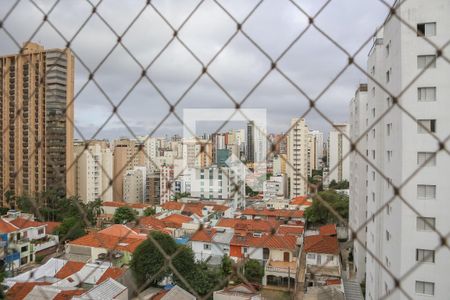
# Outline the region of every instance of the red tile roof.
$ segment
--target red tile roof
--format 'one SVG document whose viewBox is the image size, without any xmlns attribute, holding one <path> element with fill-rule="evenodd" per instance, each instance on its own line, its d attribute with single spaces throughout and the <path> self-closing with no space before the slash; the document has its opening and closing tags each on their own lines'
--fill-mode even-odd
<svg viewBox="0 0 450 300">
<path fill-rule="evenodd" d="M 150 204 L 140 203 L 129 203 L 117 201 L 108 201 L 102 203 L 102 206 L 111 207 L 119 207 L 128 206 L 137 209 L 144 209 L 151 206 Z"/>
<path fill-rule="evenodd" d="M 61 222 L 52 222 L 48 221 L 46 222 L 42 222 L 42 223 L 47 225 L 46 232 L 48 234 L 53 234 L 53 233 L 57 227 L 59 227 L 61 224 Z"/>
<path fill-rule="evenodd" d="M 86 235 L 68 243 L 70 244 L 89 247 L 102 248 L 110 250 L 117 250 L 124 251 L 132 253 L 146 238 L 142 238 L 134 236 L 130 237 L 122 237 L 111 235 L 93 232 Z"/>
<path fill-rule="evenodd" d="M 131 238 L 146 239 L 146 235 L 140 235 L 134 230 L 125 225 L 119 224 L 114 224 L 98 232 L 98 233 L 117 237 Z"/>
<path fill-rule="evenodd" d="M 77 272 L 83 268 L 85 264 L 86 263 L 74 261 L 68 261 L 55 275 L 54 277 L 59 279 L 63 279 Z"/>
<path fill-rule="evenodd" d="M 21 229 L 44 226 L 45 224 L 43 223 L 28 219 L 26 218 L 18 217 L 15 219 L 10 221 L 10 223 Z"/>
<path fill-rule="evenodd" d="M 73 298 L 74 296 L 78 296 L 86 292 L 85 290 L 81 289 L 77 289 L 75 290 L 68 290 L 62 291 L 56 295 L 53 299 L 54 300 L 69 300 Z"/>
<path fill-rule="evenodd" d="M 50 285 L 50 283 L 46 282 L 17 282 L 7 291 L 6 295 L 6 299 L 21 300 L 25 298 L 32 290 L 35 286 L 42 285 Z"/>
<path fill-rule="evenodd" d="M 297 236 L 303 233 L 304 232 L 304 228 L 303 226 L 289 225 L 280 225 L 280 227 L 278 229 L 277 234 L 298 235 Z"/>
<path fill-rule="evenodd" d="M 199 217 L 203 216 L 203 209 L 208 206 L 208 207 L 212 207 L 212 211 L 217 212 L 223 212 L 230 208 L 229 207 L 224 205 L 221 205 L 209 202 L 205 202 L 199 203 L 200 202 L 192 203 L 184 203 L 172 201 L 168 201 L 168 202 L 163 203 L 162 208 L 166 210 L 173 210 L 178 211 L 189 214 L 195 214 L 199 216 Z"/>
<path fill-rule="evenodd" d="M 112 268 L 108 268 L 102 275 L 96 283 L 97 285 L 101 283 L 109 278 L 111 278 L 115 280 L 122 276 L 124 273 L 126 271 L 120 268 L 114 268 L 110 267 Z"/>
<path fill-rule="evenodd" d="M 183 203 L 181 203 L 173 201 L 167 201 L 169 202 L 165 202 L 162 206 L 163 209 L 170 210 L 181 210 L 183 206 Z"/>
<path fill-rule="evenodd" d="M 222 227 L 233 228 L 238 230 L 243 229 L 250 231 L 255 231 L 268 232 L 268 233 L 272 231 L 272 229 L 276 230 L 280 225 L 278 221 L 274 220 L 253 220 L 243 219 L 221 218 L 215 227 Z"/>
<path fill-rule="evenodd" d="M 311 202 L 308 201 L 308 197 L 306 196 L 296 196 L 298 197 L 294 197 L 291 201 L 290 204 L 295 205 L 310 205 Z"/>
<path fill-rule="evenodd" d="M 235 235 L 230 242 L 230 245 L 237 245 L 249 247 L 259 248 L 282 249 L 295 250 L 296 247 L 297 237 L 290 235 L 275 235 L 267 234 L 260 237 L 256 237 L 252 234 L 248 234 L 245 236 Z"/>
<path fill-rule="evenodd" d="M 197 230 L 191 238 L 191 239 L 189 240 L 194 241 L 211 242 L 214 235 L 215 235 L 216 231 L 217 230 L 213 228 L 212 228 L 205 229 Z"/>
<path fill-rule="evenodd" d="M 308 236 L 304 238 L 304 249 L 306 253 L 316 253 L 335 254 L 335 255 L 339 254 L 339 246 L 338 241 L 336 237 L 316 235 L 312 236 Z"/>
<path fill-rule="evenodd" d="M 299 210 L 295 210 L 273 209 L 260 209 L 248 208 L 244 210 L 243 210 L 241 214 L 244 215 L 258 216 L 273 217 L 295 218 L 299 218 L 303 217 L 304 213 L 304 211 Z"/>
<path fill-rule="evenodd" d="M 319 229 L 319 234 L 325 236 L 330 236 L 337 235 L 336 226 L 336 224 L 326 224 L 328 225 L 321 226 Z"/>
<path fill-rule="evenodd" d="M 0 218 L 0 233 L 9 233 L 14 232 L 18 230 L 20 229 L 16 226 L 12 224 L 6 220 Z"/>
<path fill-rule="evenodd" d="M 175 228 L 181 228 L 183 223 L 188 223 L 192 222 L 192 218 L 184 215 L 178 214 L 172 214 L 160 220 L 163 221 L 165 223 L 166 227 Z"/>
<path fill-rule="evenodd" d="M 139 225 L 149 228 L 160 229 L 165 228 L 165 223 L 162 221 L 152 216 L 144 216 L 146 217 L 141 217 L 139 220 Z"/>
<path fill-rule="evenodd" d="M 326 285 L 339 285 L 341 284 L 341 280 L 339 279 L 329 279 L 327 280 L 326 281 Z"/>
</svg>

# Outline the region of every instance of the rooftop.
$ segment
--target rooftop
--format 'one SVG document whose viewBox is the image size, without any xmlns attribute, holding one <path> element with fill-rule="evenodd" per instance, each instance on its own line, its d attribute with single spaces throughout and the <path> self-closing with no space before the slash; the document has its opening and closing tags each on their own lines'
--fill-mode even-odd
<svg viewBox="0 0 450 300">
<path fill-rule="evenodd" d="M 304 238 L 304 251 L 307 253 L 318 253 L 333 254 L 338 255 L 340 251 L 338 241 L 336 237 L 332 236 L 311 235 L 313 236 L 308 236 Z"/>
<path fill-rule="evenodd" d="M 302 218 L 304 214 L 304 211 L 300 210 L 296 210 L 274 209 L 262 209 L 248 208 L 242 211 L 242 215 L 262 216 L 271 217 L 296 218 Z"/>
</svg>

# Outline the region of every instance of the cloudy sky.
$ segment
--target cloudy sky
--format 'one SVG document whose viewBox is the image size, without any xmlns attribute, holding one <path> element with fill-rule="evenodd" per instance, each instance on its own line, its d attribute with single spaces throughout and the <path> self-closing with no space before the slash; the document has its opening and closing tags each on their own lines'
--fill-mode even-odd
<svg viewBox="0 0 450 300">
<path fill-rule="evenodd" d="M 179 103 L 174 110 L 182 118 L 184 108 L 235 108 L 231 98 L 240 103 L 244 98 L 243 108 L 263 108 L 267 110 L 269 132 L 283 132 L 289 127 L 290 119 L 305 114 L 308 107 L 307 98 L 276 70 L 269 73 L 256 89 L 252 89 L 271 68 L 271 62 L 284 53 L 277 65 L 287 77 L 313 99 L 321 94 L 316 107 L 334 122 L 347 122 L 349 101 L 359 83 L 365 82 L 365 76 L 354 66 L 348 67 L 326 92 L 321 93 L 347 64 L 348 57 L 315 28 L 311 26 L 287 53 L 283 52 L 308 25 L 308 18 L 288 0 L 263 0 L 251 16 L 246 17 L 259 2 L 255 0 L 216 0 L 228 13 L 214 1 L 186 0 L 151 0 L 153 7 L 147 7 L 133 24 L 129 26 L 144 7 L 146 1 L 104 0 L 98 6 L 96 12 L 79 32 L 80 27 L 91 16 L 92 6 L 88 1 L 61 0 L 47 16 L 51 24 L 45 22 L 32 39 L 48 48 L 62 48 L 72 39 L 71 48 L 76 56 L 76 75 L 75 124 L 85 139 L 89 139 L 109 119 L 96 138 L 110 138 L 132 135 L 117 116 L 110 117 L 113 108 L 103 93 L 116 105 L 126 96 L 118 110 L 119 115 L 135 134 L 142 135 L 155 131 L 153 135 L 182 134 L 182 125 L 172 114 L 155 130 L 169 112 L 170 104 Z M 389 9 L 379 0 L 331 0 L 314 21 L 316 26 L 352 55 L 362 47 L 356 57 L 356 62 L 364 68 L 373 33 L 387 15 Z M 55 1 L 35 1 L 38 8 L 27 0 L 21 0 L 2 25 L 20 44 L 30 39 L 43 19 L 43 12 L 48 13 Z M 328 131 L 331 125 L 314 110 L 305 116 L 310 128 Z M 0 55 L 18 52 L 17 44 L 0 28 Z M 327 0 L 296 0 L 297 4 L 309 15 L 315 15 Z M 16 1 L 3 0 L 0 8 L 1 21 Z M 243 35 L 240 31 L 219 55 L 215 55 L 236 32 L 236 22 L 242 23 Z M 142 67 L 151 64 L 147 74 L 154 86 L 146 79 L 141 79 Z M 92 81 L 87 83 L 89 73 L 94 70 L 96 82 L 101 89 Z M 184 22 L 177 39 L 173 39 L 173 28 L 178 29 Z M 208 65 L 208 75 L 201 76 L 202 65 Z M 122 42 L 125 47 L 117 44 L 116 34 L 123 35 Z M 198 9 L 185 24 L 184 21 L 198 5 Z M 198 79 L 197 83 L 186 93 L 187 89 Z M 108 58 L 103 58 L 116 46 Z M 165 51 L 157 55 L 170 42 Z M 251 38 L 258 47 L 250 41 L 245 35 Z M 93 6 L 99 1 L 92 1 Z"/>
</svg>

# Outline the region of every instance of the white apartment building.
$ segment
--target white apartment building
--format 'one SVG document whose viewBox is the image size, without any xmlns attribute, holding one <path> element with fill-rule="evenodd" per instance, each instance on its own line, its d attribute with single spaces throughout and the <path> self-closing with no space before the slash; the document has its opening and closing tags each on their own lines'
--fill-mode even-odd
<svg viewBox="0 0 450 300">
<path fill-rule="evenodd" d="M 110 186 L 110 181 L 113 177 L 113 168 L 112 153 L 108 145 L 105 141 L 90 141 L 87 150 L 85 147 L 85 142 L 78 141 L 74 143 L 74 153 L 76 158 L 74 168 L 76 173 L 75 184 L 75 190 L 77 194 L 84 203 L 87 203 L 99 198 L 103 201 L 109 201 L 113 200 L 112 191 L 112 186 Z"/>
<path fill-rule="evenodd" d="M 350 181 L 351 183 L 350 188 L 349 221 L 350 228 L 356 231 L 368 219 L 367 210 L 367 176 L 368 164 L 366 160 L 367 146 L 367 140 L 363 130 L 367 128 L 366 123 L 367 114 L 366 107 L 368 107 L 367 96 L 367 84 L 360 84 L 350 105 L 350 125 L 351 139 L 356 145 L 356 151 L 351 152 L 350 161 Z M 358 282 L 362 282 L 365 278 L 366 250 L 365 252 L 366 235 L 365 226 L 357 232 L 357 239 L 353 245 L 353 254 L 354 270 L 356 274 L 356 278 Z"/>
<path fill-rule="evenodd" d="M 304 119 L 294 118 L 291 121 L 291 128 L 288 137 L 288 162 L 286 166 L 289 179 L 290 193 L 290 198 L 307 194 L 308 190 L 307 177 L 308 179 L 308 139 L 309 131 Z"/>
<path fill-rule="evenodd" d="M 440 248 L 441 238 L 436 231 L 446 235 L 450 228 L 450 204 L 448 200 L 450 189 L 448 171 L 450 167 L 450 156 L 440 149 L 439 141 L 447 138 L 450 126 L 450 83 L 450 66 L 444 59 L 436 57 L 437 51 L 427 40 L 440 47 L 447 43 L 450 37 L 450 0 L 408 0 L 397 6 L 396 15 L 410 26 L 406 26 L 397 17 L 389 16 L 375 38 L 368 60 L 368 73 L 371 77 L 368 81 L 367 106 L 359 109 L 365 110 L 366 118 L 360 132 L 368 128 L 366 157 L 376 169 L 369 164 L 366 172 L 367 188 L 367 228 L 366 299 L 378 299 L 388 294 L 388 299 L 448 299 L 450 292 L 449 278 L 450 274 L 450 253 L 447 247 Z M 393 186 L 401 186 L 400 193 L 405 202 L 398 197 L 389 203 L 394 194 Z M 405 294 L 395 287 L 393 277 L 398 278 Z M 410 114 L 406 114 L 397 106 L 391 107 L 396 101 Z M 366 196 L 352 199 L 363 204 L 366 200 Z M 448 46 L 441 54 L 450 57 L 450 50 Z M 389 107 L 391 109 L 382 119 L 377 120 Z"/>
<path fill-rule="evenodd" d="M 318 170 L 322 168 L 323 148 L 323 133 L 317 130 L 313 130 L 309 132 L 309 141 L 310 143 L 309 147 L 311 150 L 309 154 L 309 158 L 311 170 Z"/>
<path fill-rule="evenodd" d="M 350 143 L 349 139 L 350 135 L 350 125 L 345 123 L 340 124 L 333 124 L 333 127 L 329 134 L 328 141 L 328 165 L 329 171 L 328 175 L 327 182 L 334 180 L 337 182 L 345 180 L 349 180 L 350 159 L 348 154 L 350 151 Z"/>
<path fill-rule="evenodd" d="M 245 177 L 245 171 L 243 165 L 230 168 L 228 167 L 223 167 L 219 168 L 214 165 L 208 168 L 190 168 L 187 172 L 191 181 L 191 185 L 190 189 L 191 197 L 203 199 L 216 199 L 231 200 L 233 204 L 233 208 L 235 209 L 245 208 L 245 185 L 244 181 Z"/>
<path fill-rule="evenodd" d="M 126 172 L 123 178 L 123 198 L 124 202 L 131 203 L 143 203 L 147 196 L 146 194 L 147 190 L 146 181 L 146 167 L 134 167 L 134 169 Z"/>
<path fill-rule="evenodd" d="M 143 136 L 138 137 L 139 141 L 144 143 L 145 159 L 145 164 L 148 172 L 155 172 L 157 171 L 159 167 L 158 163 L 157 158 L 159 155 L 159 151 L 161 147 L 161 141 L 159 138 L 153 137 Z"/>
</svg>

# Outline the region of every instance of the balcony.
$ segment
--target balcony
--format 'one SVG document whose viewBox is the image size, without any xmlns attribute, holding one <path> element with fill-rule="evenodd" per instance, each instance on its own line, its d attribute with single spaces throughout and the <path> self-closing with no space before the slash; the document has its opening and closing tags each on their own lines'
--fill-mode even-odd
<svg viewBox="0 0 450 300">
<path fill-rule="evenodd" d="M 265 274 L 269 275 L 280 276 L 286 276 L 290 277 L 295 278 L 296 271 L 297 267 L 297 259 L 294 257 L 292 261 L 286 262 L 284 261 L 280 261 L 268 260 L 265 267 Z"/>
</svg>

